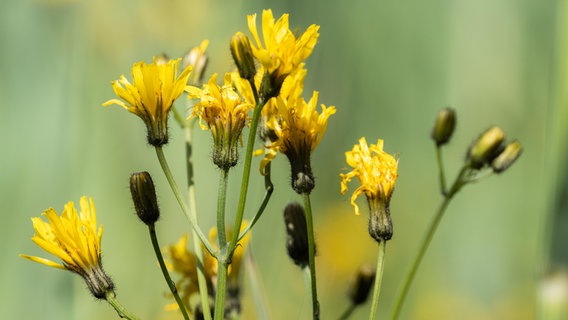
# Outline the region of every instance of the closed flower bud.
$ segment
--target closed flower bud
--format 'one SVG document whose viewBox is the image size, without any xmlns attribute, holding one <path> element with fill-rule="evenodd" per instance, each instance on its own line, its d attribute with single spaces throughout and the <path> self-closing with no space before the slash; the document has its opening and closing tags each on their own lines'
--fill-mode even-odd
<svg viewBox="0 0 568 320">
<path fill-rule="evenodd" d="M 437 146 L 445 145 L 450 139 L 454 131 L 456 124 L 456 114 L 454 109 L 450 108 L 445 108 L 438 113 L 435 123 L 431 133 L 431 137 L 435 142 Z"/>
<path fill-rule="evenodd" d="M 288 254 L 295 264 L 302 268 L 308 266 L 309 260 L 308 237 L 304 208 L 296 202 L 292 202 L 287 205 L 284 211 L 284 220 L 286 225 L 287 237 L 287 243 L 286 243 Z"/>
<path fill-rule="evenodd" d="M 495 173 L 500 173 L 504 171 L 509 167 L 519 158 L 522 153 L 523 149 L 521 144 L 516 139 L 508 144 L 502 152 L 492 161 L 491 165 Z"/>
<path fill-rule="evenodd" d="M 191 49 L 183 58 L 182 64 L 184 68 L 191 66 L 193 67 L 192 75 L 190 79 L 190 83 L 201 83 L 208 63 L 208 57 L 205 52 L 207 48 L 209 41 L 204 39 L 200 44 L 200 45 Z"/>
<path fill-rule="evenodd" d="M 240 77 L 249 81 L 253 81 L 256 71 L 256 69 L 251 46 L 249 38 L 241 32 L 237 32 L 232 38 L 230 44 L 230 48 L 232 56 L 239 72 Z"/>
<path fill-rule="evenodd" d="M 144 171 L 132 174 L 130 180 L 130 191 L 137 215 L 141 221 L 147 225 L 153 225 L 158 219 L 160 214 L 159 211 L 154 184 L 149 173 Z"/>
<path fill-rule="evenodd" d="M 355 282 L 351 288 L 349 293 L 349 297 L 354 305 L 358 305 L 363 304 L 366 300 L 373 285 L 376 275 L 375 270 L 369 265 L 364 265 L 359 268 L 357 273 Z"/>
<path fill-rule="evenodd" d="M 466 159 L 471 167 L 475 169 L 480 169 L 485 165 L 491 163 L 496 156 L 500 153 L 505 136 L 501 128 L 494 126 L 485 131 L 477 140 L 473 142 L 468 151 Z"/>
</svg>

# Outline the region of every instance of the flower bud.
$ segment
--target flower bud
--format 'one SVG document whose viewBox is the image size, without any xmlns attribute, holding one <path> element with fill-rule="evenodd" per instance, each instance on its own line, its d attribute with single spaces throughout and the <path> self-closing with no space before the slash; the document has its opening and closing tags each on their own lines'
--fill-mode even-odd
<svg viewBox="0 0 568 320">
<path fill-rule="evenodd" d="M 471 167 L 475 169 L 480 169 L 485 165 L 491 163 L 496 156 L 500 153 L 505 136 L 501 128 L 495 126 L 488 129 L 482 134 L 481 134 L 477 140 L 473 142 L 468 151 L 466 159 Z"/>
<path fill-rule="evenodd" d="M 170 59 L 166 53 L 162 53 L 157 56 L 156 57 L 156 64 L 160 65 L 164 65 L 168 63 L 170 60 Z"/>
<path fill-rule="evenodd" d="M 295 264 L 302 268 L 306 267 L 309 263 L 309 249 L 307 229 L 305 214 L 303 207 L 296 202 L 291 202 L 286 207 L 284 211 L 284 220 L 286 225 L 287 237 L 287 241 L 286 243 L 288 254 Z"/>
<path fill-rule="evenodd" d="M 230 43 L 230 47 L 231 53 L 236 65 L 239 72 L 240 77 L 249 81 L 253 81 L 256 71 L 256 69 L 251 46 L 249 38 L 241 32 L 237 32 L 232 38 Z"/>
<path fill-rule="evenodd" d="M 376 272 L 370 265 L 366 264 L 361 266 L 358 271 L 356 276 L 356 280 L 354 284 L 353 284 L 349 293 L 349 297 L 355 306 L 362 304 L 365 302 L 373 285 L 376 276 Z"/>
<path fill-rule="evenodd" d="M 508 144 L 502 152 L 492 161 L 491 165 L 495 173 L 500 173 L 504 171 L 509 167 L 521 156 L 523 149 L 521 144 L 516 139 Z"/>
<path fill-rule="evenodd" d="M 158 219 L 160 214 L 159 211 L 154 184 L 149 173 L 144 171 L 132 174 L 130 178 L 130 191 L 137 215 L 141 221 L 147 225 L 153 225 Z"/>
<path fill-rule="evenodd" d="M 435 123 L 431 133 L 431 137 L 435 142 L 437 146 L 445 145 L 450 139 L 452 135 L 456 125 L 456 114 L 454 109 L 450 108 L 445 108 L 438 113 Z"/>
<path fill-rule="evenodd" d="M 191 49 L 183 58 L 182 64 L 184 68 L 191 66 L 193 67 L 190 83 L 198 83 L 202 82 L 203 76 L 208 63 L 208 56 L 204 53 L 207 47 L 209 42 L 208 40 L 203 40 L 200 45 Z"/>
</svg>

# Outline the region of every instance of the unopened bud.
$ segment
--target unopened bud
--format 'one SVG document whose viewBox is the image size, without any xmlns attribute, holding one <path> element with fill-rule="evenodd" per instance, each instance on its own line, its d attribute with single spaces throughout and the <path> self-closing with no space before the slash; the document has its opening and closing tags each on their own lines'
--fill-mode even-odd
<svg viewBox="0 0 568 320">
<path fill-rule="evenodd" d="M 237 32 L 232 38 L 230 44 L 230 48 L 233 59 L 236 65 L 239 72 L 240 77 L 249 81 L 253 81 L 256 71 L 256 69 L 251 46 L 249 38 L 241 32 Z"/>
<path fill-rule="evenodd" d="M 163 53 L 162 53 L 155 57 L 156 64 L 161 65 L 167 64 L 170 60 L 170 59 L 167 54 Z"/>
<path fill-rule="evenodd" d="M 438 113 L 435 123 L 431 133 L 431 137 L 435 142 L 437 146 L 445 145 L 450 139 L 454 131 L 456 123 L 456 114 L 454 109 L 449 108 L 445 108 Z"/>
<path fill-rule="evenodd" d="M 351 288 L 349 293 L 349 297 L 354 305 L 358 305 L 363 304 L 366 300 L 373 285 L 375 279 L 376 273 L 374 269 L 369 265 L 364 265 L 359 268 L 357 273 L 355 282 Z"/>
<path fill-rule="evenodd" d="M 184 68 L 191 66 L 193 67 L 191 76 L 190 83 L 198 83 L 202 82 L 203 76 L 208 63 L 208 57 L 205 52 L 209 43 L 209 40 L 203 40 L 199 46 L 193 48 L 183 57 L 182 64 Z"/>
<path fill-rule="evenodd" d="M 287 241 L 286 243 L 288 254 L 295 264 L 303 268 L 309 264 L 309 249 L 306 219 L 304 210 L 302 206 L 296 202 L 292 202 L 287 205 L 284 211 L 284 220 L 286 225 L 287 237 Z"/>
<path fill-rule="evenodd" d="M 521 144 L 516 139 L 508 144 L 502 152 L 492 161 L 491 165 L 495 173 L 500 173 L 504 171 L 509 167 L 519 158 L 522 153 L 523 149 Z"/>
<path fill-rule="evenodd" d="M 494 126 L 485 131 L 477 140 L 473 142 L 468 151 L 466 159 L 471 167 L 475 169 L 481 169 L 485 164 L 490 164 L 499 153 L 501 151 L 503 142 L 505 137 L 504 133 L 501 128 Z"/>
<path fill-rule="evenodd" d="M 154 184 L 149 173 L 144 171 L 132 174 L 130 178 L 130 191 L 137 215 L 141 221 L 148 225 L 154 224 L 158 219 L 160 214 L 159 211 Z"/>
</svg>

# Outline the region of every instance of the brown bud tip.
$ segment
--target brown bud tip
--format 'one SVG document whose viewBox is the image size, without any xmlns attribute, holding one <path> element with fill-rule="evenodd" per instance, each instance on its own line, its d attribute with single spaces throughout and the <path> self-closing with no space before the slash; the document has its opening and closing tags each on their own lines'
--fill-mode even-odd
<svg viewBox="0 0 568 320">
<path fill-rule="evenodd" d="M 130 178 L 130 189 L 132 198 L 136 212 L 141 221 L 148 225 L 154 224 L 159 219 L 159 211 L 154 184 L 149 173 L 144 171 L 132 174 Z"/>
<path fill-rule="evenodd" d="M 446 144 L 450 139 L 454 131 L 456 124 L 456 114 L 454 109 L 450 108 L 445 108 L 438 113 L 435 123 L 431 133 L 431 137 L 435 142 L 438 146 Z"/>
<path fill-rule="evenodd" d="M 366 300 L 373 285 L 375 279 L 376 273 L 374 269 L 369 265 L 364 265 L 359 268 L 357 273 L 355 283 L 353 284 L 349 293 L 349 297 L 354 305 L 358 305 L 363 304 Z"/>
<path fill-rule="evenodd" d="M 232 38 L 230 43 L 230 47 L 231 53 L 241 77 L 242 78 L 247 80 L 252 81 L 256 72 L 256 69 L 251 46 L 249 38 L 241 32 L 237 32 Z"/>
<path fill-rule="evenodd" d="M 495 173 L 500 173 L 506 170 L 521 156 L 523 149 L 521 144 L 516 139 L 508 144 L 500 154 L 492 161 L 491 165 Z"/>
<path fill-rule="evenodd" d="M 488 129 L 480 135 L 478 139 L 473 142 L 468 151 L 466 159 L 471 167 L 475 169 L 479 169 L 485 165 L 490 164 L 493 160 L 501 151 L 505 135 L 501 128 L 495 126 Z"/>
<path fill-rule="evenodd" d="M 309 264 L 309 257 L 308 240 L 307 227 L 304 209 L 301 205 L 296 202 L 291 202 L 286 207 L 284 211 L 284 220 L 286 225 L 287 237 L 287 243 L 286 243 L 288 254 L 295 264 L 303 268 Z"/>
</svg>

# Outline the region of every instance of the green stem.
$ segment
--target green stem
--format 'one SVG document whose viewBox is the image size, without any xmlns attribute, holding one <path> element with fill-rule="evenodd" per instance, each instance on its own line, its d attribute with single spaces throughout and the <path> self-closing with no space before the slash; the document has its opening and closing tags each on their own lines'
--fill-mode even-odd
<svg viewBox="0 0 568 320">
<path fill-rule="evenodd" d="M 153 224 L 148 225 L 148 226 L 153 248 L 156 256 L 158 260 L 162 273 L 167 283 L 169 288 L 173 295 L 176 301 L 185 320 L 189 320 L 190 318 L 184 305 L 179 295 L 175 284 L 172 280 L 170 276 L 164 261 L 157 238 L 156 234 L 155 225 Z"/>
<path fill-rule="evenodd" d="M 384 260 L 386 252 L 386 240 L 382 240 L 379 244 L 379 249 L 377 263 L 376 271 L 376 275 L 374 283 L 374 288 L 372 302 L 371 310 L 370 314 L 369 319 L 372 320 L 376 318 L 376 312 L 378 304 L 379 299 L 382 280 L 384 267 Z"/>
<path fill-rule="evenodd" d="M 424 255 L 427 250 L 435 232 L 444 214 L 446 209 L 454 195 L 468 182 L 467 178 L 470 173 L 469 167 L 464 166 L 461 170 L 452 187 L 445 196 L 438 210 L 430 224 L 421 246 L 416 256 L 415 256 L 410 269 L 407 274 L 402 288 L 396 300 L 394 308 L 389 319 L 393 320 L 397 319 L 401 310 L 402 306 L 415 275 Z"/>
<path fill-rule="evenodd" d="M 184 214 L 189 221 L 192 228 L 198 236 L 200 240 L 204 245 L 207 250 L 210 254 L 214 255 L 214 250 L 209 242 L 197 224 L 194 217 L 188 213 L 189 211 L 184 201 L 182 200 L 180 191 L 173 177 L 170 169 L 166 159 L 164 155 L 162 147 L 155 147 L 156 153 L 163 171 L 174 194 L 174 195 Z"/>
<path fill-rule="evenodd" d="M 446 183 L 445 176 L 443 168 L 442 154 L 442 150 L 441 146 L 436 146 L 436 153 L 437 161 L 439 172 L 439 177 L 441 192 L 441 194 L 445 196 L 447 192 L 446 187 Z"/>
<path fill-rule="evenodd" d="M 218 259 L 218 279 L 216 296 L 215 305 L 215 309 L 214 320 L 224 320 L 225 306 L 226 284 L 227 275 L 228 271 L 228 266 L 226 261 L 222 261 L 222 259 Z"/>
<path fill-rule="evenodd" d="M 225 217 L 226 199 L 228 180 L 228 169 L 221 169 L 219 183 L 217 210 L 217 231 L 219 250 L 217 257 L 218 262 L 217 267 L 218 273 L 216 298 L 215 303 L 215 313 L 214 320 L 220 320 L 224 319 L 225 300 L 226 292 L 227 272 L 228 274 L 229 257 L 227 249 L 227 241 L 225 225 Z"/>
<path fill-rule="evenodd" d="M 250 127 L 247 143 L 247 147 L 245 157 L 242 180 L 236 218 L 230 243 L 227 251 L 232 254 L 236 246 L 243 218 L 247 195 L 251 168 L 252 156 L 261 112 L 266 102 L 262 99 L 260 99 L 255 107 Z"/>
<path fill-rule="evenodd" d="M 350 304 L 348 308 L 342 313 L 338 320 L 347 320 L 352 314 L 355 309 L 356 309 L 357 305 L 353 304 Z"/>
<path fill-rule="evenodd" d="M 257 212 L 250 223 L 244 229 L 239 236 L 238 241 L 240 241 L 253 227 L 260 217 L 264 211 L 270 199 L 274 189 L 271 179 L 271 163 L 269 162 L 265 168 L 265 194 L 262 202 Z"/>
<path fill-rule="evenodd" d="M 189 215 L 197 222 L 197 214 L 195 188 L 193 165 L 193 137 L 192 133 L 195 122 L 195 118 L 192 118 L 184 127 L 186 143 L 187 171 L 188 194 L 189 206 Z M 201 242 L 197 233 L 192 229 L 193 248 L 195 253 L 197 266 L 197 277 L 199 290 L 204 318 L 204 320 L 212 320 L 208 291 L 207 281 L 204 273 L 203 254 Z"/>
<path fill-rule="evenodd" d="M 105 297 L 105 300 L 115 309 L 118 314 L 120 318 L 124 318 L 132 320 L 138 320 L 138 318 L 127 310 L 120 304 L 116 298 L 115 293 L 111 291 L 108 291 Z"/>
<path fill-rule="evenodd" d="M 312 214 L 310 197 L 309 193 L 303 193 L 304 207 L 306 215 L 306 221 L 308 237 L 308 243 L 309 263 L 311 290 L 312 305 L 313 319 L 315 320 L 319 319 L 320 314 L 318 298 L 317 297 L 316 271 L 315 262 L 315 242 L 313 222 Z"/>
</svg>

